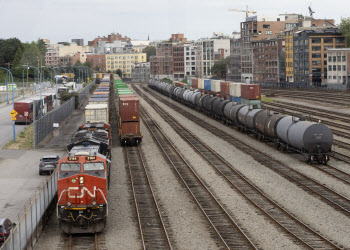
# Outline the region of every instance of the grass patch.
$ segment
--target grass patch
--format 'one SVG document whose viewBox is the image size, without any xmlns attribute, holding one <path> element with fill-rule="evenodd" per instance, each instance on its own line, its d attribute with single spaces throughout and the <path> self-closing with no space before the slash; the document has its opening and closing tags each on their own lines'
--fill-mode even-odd
<svg viewBox="0 0 350 250">
<path fill-rule="evenodd" d="M 15 142 L 12 140 L 11 140 L 2 148 L 5 149 L 32 149 L 34 148 L 33 129 L 33 124 L 31 124 L 16 136 L 16 142 Z"/>
<path fill-rule="evenodd" d="M 267 96 L 262 95 L 261 97 L 261 101 L 264 102 L 275 102 L 277 101 L 271 98 L 265 97 Z"/>
</svg>

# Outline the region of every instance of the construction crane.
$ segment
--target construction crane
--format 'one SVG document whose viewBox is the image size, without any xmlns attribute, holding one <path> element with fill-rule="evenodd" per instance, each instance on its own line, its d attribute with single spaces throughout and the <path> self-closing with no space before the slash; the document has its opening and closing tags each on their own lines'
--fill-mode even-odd
<svg viewBox="0 0 350 250">
<path fill-rule="evenodd" d="M 246 5 L 246 10 L 232 9 L 227 10 L 229 11 L 244 12 L 246 13 L 246 17 L 248 17 L 248 13 L 251 13 L 254 14 L 258 12 L 254 11 L 249 11 L 248 9 L 248 5 Z"/>
</svg>

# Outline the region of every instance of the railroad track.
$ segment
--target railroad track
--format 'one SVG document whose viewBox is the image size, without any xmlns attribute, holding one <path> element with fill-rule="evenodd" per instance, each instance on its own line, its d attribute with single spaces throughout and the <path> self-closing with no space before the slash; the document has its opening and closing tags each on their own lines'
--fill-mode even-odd
<svg viewBox="0 0 350 250">
<path fill-rule="evenodd" d="M 69 250 L 77 250 L 81 249 L 92 250 L 100 250 L 104 249 L 100 247 L 100 239 L 99 234 L 95 233 L 96 234 L 77 234 L 71 235 L 73 234 L 67 235 L 65 233 L 65 235 L 62 239 L 64 245 L 64 249 Z"/>
<path fill-rule="evenodd" d="M 143 249 L 173 249 L 164 221 L 155 197 L 145 165 L 139 146 L 133 146 L 131 147 L 125 147 L 125 153 L 130 174 L 134 200 L 136 209 L 140 233 Z"/>
<path fill-rule="evenodd" d="M 174 145 L 166 136 L 155 121 L 151 117 L 141 105 L 140 114 L 142 119 L 154 138 L 156 142 L 165 155 L 179 177 L 212 227 L 220 240 L 227 249 L 258 249 L 246 234 L 229 214 L 222 205 L 215 197 L 201 180 L 191 167 L 177 150 Z"/>
<path fill-rule="evenodd" d="M 321 248 L 330 249 L 339 248 L 335 244 L 328 240 L 312 229 L 300 221 L 275 202 L 270 199 L 259 189 L 234 168 L 218 154 L 211 149 L 197 137 L 179 123 L 170 115 L 166 112 L 158 105 L 147 97 L 143 96 L 144 99 L 162 116 L 165 121 L 171 125 L 178 134 L 181 137 L 192 147 L 220 174 L 226 179 L 231 186 L 241 194 L 257 209 L 276 225 L 282 229 L 296 244 L 313 249 L 316 248 Z"/>
<path fill-rule="evenodd" d="M 350 199 L 320 183 L 320 182 L 301 173 L 291 168 L 285 164 L 273 158 L 262 152 L 258 151 L 244 142 L 211 125 L 202 119 L 193 115 L 189 112 L 152 92 L 152 96 L 159 100 L 164 104 L 170 107 L 204 129 L 239 149 L 249 155 L 258 162 L 295 184 L 310 194 L 316 197 L 348 217 L 350 216 Z M 143 87 L 144 91 L 149 92 L 149 90 Z"/>
</svg>

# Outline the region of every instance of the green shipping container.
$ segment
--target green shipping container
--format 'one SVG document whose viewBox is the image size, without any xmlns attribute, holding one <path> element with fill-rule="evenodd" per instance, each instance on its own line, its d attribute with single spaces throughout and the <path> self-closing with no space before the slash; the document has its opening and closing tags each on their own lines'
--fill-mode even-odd
<svg viewBox="0 0 350 250">
<path fill-rule="evenodd" d="M 127 85 L 123 83 L 115 83 L 114 85 L 116 89 L 123 88 L 127 88 Z"/>
</svg>

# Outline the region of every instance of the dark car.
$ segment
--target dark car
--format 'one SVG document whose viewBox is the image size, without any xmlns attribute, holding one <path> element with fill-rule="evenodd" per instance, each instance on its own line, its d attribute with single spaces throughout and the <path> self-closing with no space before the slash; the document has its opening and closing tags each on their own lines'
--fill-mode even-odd
<svg viewBox="0 0 350 250">
<path fill-rule="evenodd" d="M 50 174 L 56 169 L 58 161 L 59 161 L 59 156 L 57 155 L 47 155 L 49 156 L 45 156 L 40 159 L 39 170 L 39 175 L 41 175 L 44 173 L 48 173 Z"/>
<path fill-rule="evenodd" d="M 9 236 L 13 229 L 16 225 L 16 224 L 11 222 L 9 219 L 5 218 L 0 218 L 0 246 L 4 243 Z"/>
</svg>

